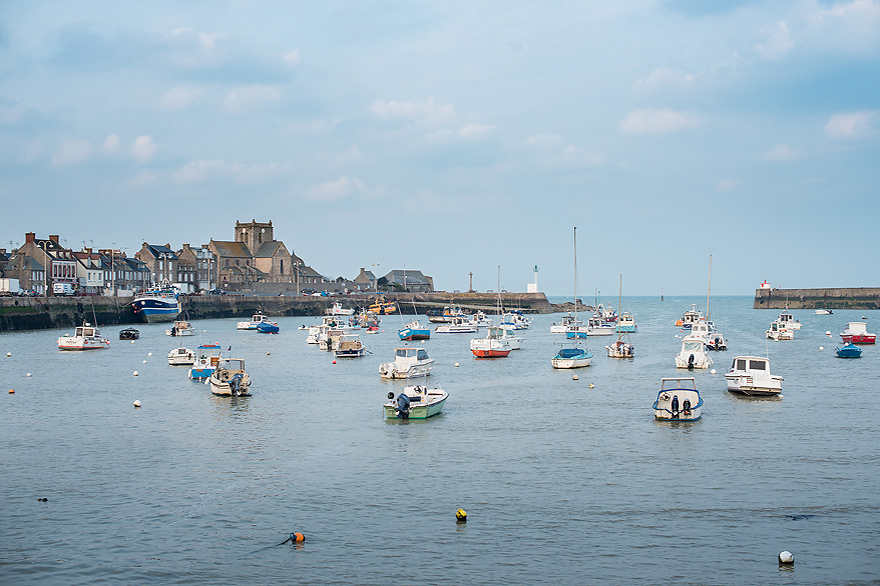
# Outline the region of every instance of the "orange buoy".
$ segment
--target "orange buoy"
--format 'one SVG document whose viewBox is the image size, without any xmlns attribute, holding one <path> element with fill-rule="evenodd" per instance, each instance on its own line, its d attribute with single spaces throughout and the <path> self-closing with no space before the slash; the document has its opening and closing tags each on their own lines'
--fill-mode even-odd
<svg viewBox="0 0 880 586">
<path fill-rule="evenodd" d="M 291 540 L 295 542 L 302 542 L 305 540 L 305 536 L 301 533 L 292 533 L 291 536 Z"/>
<path fill-rule="evenodd" d="M 13 394 L 15 393 L 14 389 L 9 389 L 9 394 Z"/>
</svg>

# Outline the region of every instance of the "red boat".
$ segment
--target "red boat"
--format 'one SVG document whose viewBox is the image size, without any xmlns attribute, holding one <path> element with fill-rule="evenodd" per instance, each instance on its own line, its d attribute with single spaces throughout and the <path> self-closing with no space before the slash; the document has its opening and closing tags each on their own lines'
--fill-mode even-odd
<svg viewBox="0 0 880 586">
<path fill-rule="evenodd" d="M 863 322 L 849 322 L 844 330 L 840 335 L 845 343 L 858 344 L 876 344 L 876 334 L 868 333 L 866 324 Z"/>
</svg>

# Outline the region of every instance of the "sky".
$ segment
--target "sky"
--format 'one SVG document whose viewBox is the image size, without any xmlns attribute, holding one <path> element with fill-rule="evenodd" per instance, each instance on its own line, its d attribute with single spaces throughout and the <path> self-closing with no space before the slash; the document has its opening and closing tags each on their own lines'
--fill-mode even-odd
<svg viewBox="0 0 880 586">
<path fill-rule="evenodd" d="M 571 295 L 575 286 L 573 232 L 577 226 L 578 293 L 617 296 L 621 274 L 624 295 L 704 295 L 711 275 L 712 295 L 751 295 L 764 279 L 779 288 L 879 286 L 880 266 L 871 251 L 880 216 L 877 192 L 880 181 L 880 1 L 669 0 L 567 1 L 472 0 L 374 1 L 48 1 L 0 2 L 0 247 L 16 247 L 31 230 L 40 238 L 57 233 L 68 248 L 115 247 L 134 255 L 143 241 L 174 246 L 233 239 L 235 221 L 273 221 L 275 237 L 327 278 L 355 277 L 362 266 L 381 276 L 393 269 L 422 270 L 443 291 L 474 289 L 524 291 L 538 265 L 538 287 L 549 295 Z"/>
</svg>

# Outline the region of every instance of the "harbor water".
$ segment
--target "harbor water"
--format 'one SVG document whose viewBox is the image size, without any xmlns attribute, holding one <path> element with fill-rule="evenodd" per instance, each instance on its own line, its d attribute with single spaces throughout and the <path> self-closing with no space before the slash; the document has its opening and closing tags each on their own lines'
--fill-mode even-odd
<svg viewBox="0 0 880 586">
<path fill-rule="evenodd" d="M 308 332 L 297 329 L 315 318 L 283 317 L 278 336 L 235 330 L 236 319 L 194 321 L 198 337 L 166 337 L 166 324 L 143 324 L 136 342 L 117 340 L 120 327 L 102 328 L 111 348 L 88 352 L 59 352 L 54 344 L 61 330 L 0 333 L 0 516 L 0 584 L 443 584 L 589 584 L 768 585 L 877 584 L 880 580 L 880 409 L 878 348 L 866 345 L 860 360 L 839 360 L 833 352 L 845 323 L 867 317 L 869 331 L 880 329 L 880 312 L 836 310 L 832 316 L 792 310 L 802 325 L 792 341 L 769 342 L 763 333 L 779 311 L 751 309 L 752 297 L 713 297 L 710 310 L 730 349 L 712 354 L 718 373 L 677 371 L 673 364 L 684 334 L 673 324 L 693 302 L 704 309 L 706 298 L 624 298 L 623 309 L 634 313 L 639 331 L 628 336 L 637 353 L 633 361 L 606 358 L 604 347 L 616 337 L 587 338 L 594 364 L 576 371 L 552 370 L 549 361 L 565 338 L 548 330 L 562 315 L 536 315 L 521 349 L 502 359 L 474 359 L 468 347 L 473 334 L 435 334 L 421 345 L 436 362 L 427 383 L 450 392 L 443 413 L 426 421 L 384 420 L 381 404 L 406 382 L 379 379 L 379 363 L 392 361 L 398 331 L 411 316 L 383 316 L 379 335 L 360 334 L 370 353 L 359 359 L 338 360 L 304 341 Z M 188 379 L 186 367 L 169 367 L 165 355 L 180 344 L 193 348 L 208 341 L 221 344 L 227 357 L 245 358 L 252 381 L 250 397 L 214 397 L 205 385 Z M 747 398 L 727 392 L 724 374 L 735 355 L 769 355 L 773 373 L 784 376 L 783 398 Z M 662 377 L 694 376 L 705 402 L 701 421 L 658 422 L 651 411 Z M 794 553 L 794 565 L 777 564 L 782 550 Z M 304 533 L 305 542 L 279 544 L 294 532 Z M 467 523 L 455 522 L 458 508 L 467 510 Z"/>
</svg>

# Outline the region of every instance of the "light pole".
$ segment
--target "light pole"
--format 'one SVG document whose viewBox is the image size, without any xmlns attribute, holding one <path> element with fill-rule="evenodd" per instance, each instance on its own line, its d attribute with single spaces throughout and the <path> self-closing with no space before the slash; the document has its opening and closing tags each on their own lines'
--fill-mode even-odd
<svg viewBox="0 0 880 586">
<path fill-rule="evenodd" d="M 378 291 L 378 278 L 377 276 L 374 286 L 374 289 L 377 293 Z M 379 267 L 380 265 L 380 263 L 372 263 L 371 267 Z M 376 276 L 375 273 L 374 276 Z"/>
</svg>

